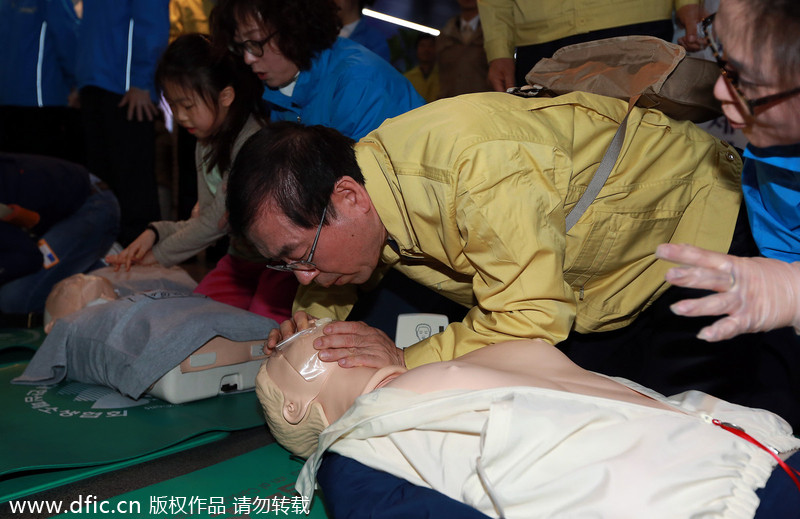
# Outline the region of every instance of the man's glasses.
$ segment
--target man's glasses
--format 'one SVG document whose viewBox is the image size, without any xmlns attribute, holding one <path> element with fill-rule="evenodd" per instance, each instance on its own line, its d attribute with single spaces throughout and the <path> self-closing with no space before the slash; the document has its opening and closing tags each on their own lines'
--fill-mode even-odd
<svg viewBox="0 0 800 519">
<path fill-rule="evenodd" d="M 325 220 L 327 209 L 327 205 L 323 211 L 321 219 L 307 259 L 288 263 L 267 264 L 266 267 L 270 269 L 287 272 L 300 271 L 312 271 L 317 269 L 317 267 L 312 261 L 323 224 Z"/>
<path fill-rule="evenodd" d="M 256 57 L 262 57 L 264 53 L 264 46 L 277 34 L 277 30 L 262 40 L 248 40 L 241 42 L 231 41 L 228 46 L 229 50 L 235 55 L 242 56 L 246 52 Z"/>
<path fill-rule="evenodd" d="M 754 99 L 749 99 L 742 91 L 739 85 L 740 80 L 738 71 L 732 69 L 724 58 L 723 46 L 716 38 L 714 34 L 712 25 L 715 14 L 712 14 L 703 20 L 701 26 L 702 36 L 705 38 L 711 49 L 724 79 L 734 94 L 734 96 L 745 114 L 753 118 L 756 107 L 768 104 L 788 98 L 800 92 L 800 87 L 774 94 Z"/>
</svg>

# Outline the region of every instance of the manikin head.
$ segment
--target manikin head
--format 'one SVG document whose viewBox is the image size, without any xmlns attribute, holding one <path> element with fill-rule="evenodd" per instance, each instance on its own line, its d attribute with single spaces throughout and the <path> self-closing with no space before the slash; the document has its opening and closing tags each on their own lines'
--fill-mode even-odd
<svg viewBox="0 0 800 519">
<path fill-rule="evenodd" d="M 282 342 L 262 366 L 256 380 L 256 392 L 261 403 L 271 432 L 278 442 L 294 454 L 303 457 L 309 457 L 317 447 L 319 434 L 329 425 L 342 416 L 358 397 L 379 387 L 395 375 L 405 372 L 405 368 L 395 366 L 379 369 L 363 367 L 344 368 L 335 363 L 322 362 L 313 346 L 314 340 L 322 335 L 323 327 L 331 321 L 324 319 L 316 322 L 314 327 L 301 331 Z"/>
<path fill-rule="evenodd" d="M 116 299 L 117 295 L 110 281 L 100 276 L 80 274 L 76 274 L 65 279 L 56 284 L 50 293 L 45 304 L 44 320 L 46 333 L 50 332 L 56 320 L 67 316 L 85 307 L 103 303 Z"/>
</svg>

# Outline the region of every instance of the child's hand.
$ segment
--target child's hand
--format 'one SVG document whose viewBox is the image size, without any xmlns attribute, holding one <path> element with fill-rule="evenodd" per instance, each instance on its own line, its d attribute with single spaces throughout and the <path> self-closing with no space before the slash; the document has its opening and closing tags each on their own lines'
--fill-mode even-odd
<svg viewBox="0 0 800 519">
<path fill-rule="evenodd" d="M 125 270 L 129 271 L 132 264 L 150 265 L 158 263 L 151 251 L 156 239 L 156 233 L 151 229 L 147 229 L 119 254 L 107 256 L 105 259 L 109 264 L 114 266 L 114 270 L 118 271 L 121 266 L 125 264 Z"/>
</svg>

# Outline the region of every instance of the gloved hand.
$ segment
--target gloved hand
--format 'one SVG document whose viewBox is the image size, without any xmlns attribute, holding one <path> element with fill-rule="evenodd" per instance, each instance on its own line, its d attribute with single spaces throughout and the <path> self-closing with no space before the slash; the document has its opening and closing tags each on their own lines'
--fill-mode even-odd
<svg viewBox="0 0 800 519">
<path fill-rule="evenodd" d="M 663 244 L 656 249 L 656 257 L 680 264 L 667 272 L 666 280 L 674 285 L 715 291 L 719 293 L 696 299 L 681 300 L 670 307 L 673 312 L 683 316 L 728 315 L 698 332 L 698 338 L 711 342 L 721 341 L 743 333 L 765 331 L 792 325 L 800 334 L 800 262 L 790 264 L 779 260 L 760 257 L 744 258 L 718 253 L 687 245 Z"/>
</svg>

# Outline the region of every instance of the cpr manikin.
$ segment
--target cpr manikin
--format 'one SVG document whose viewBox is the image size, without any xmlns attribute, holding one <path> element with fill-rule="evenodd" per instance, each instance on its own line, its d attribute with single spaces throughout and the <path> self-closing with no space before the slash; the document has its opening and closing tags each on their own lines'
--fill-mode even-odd
<svg viewBox="0 0 800 519">
<path fill-rule="evenodd" d="M 76 274 L 65 279 L 56 284 L 46 299 L 44 315 L 45 326 L 44 331 L 49 334 L 56 320 L 74 313 L 83 308 L 97 304 L 102 304 L 117 298 L 114 288 L 109 280 L 95 275 Z"/>
<path fill-rule="evenodd" d="M 326 449 L 421 486 L 429 487 L 492 516 L 517 517 L 591 516 L 606 517 L 751 517 L 759 503 L 754 490 L 763 486 L 776 464 L 772 455 L 714 424 L 713 419 L 734 422 L 780 453 L 791 453 L 800 445 L 785 422 L 769 412 L 736 406 L 699 392 L 689 392 L 669 400 L 645 388 L 583 370 L 550 345 L 539 341 L 514 341 L 487 346 L 451 361 L 423 365 L 409 371 L 396 366 L 379 371 L 371 368 L 342 368 L 334 363 L 321 363 L 312 344 L 324 324 L 288 339 L 262 367 L 257 379 L 257 391 L 275 439 L 296 454 L 309 457 L 296 486 L 304 496 L 313 494 L 315 474 Z"/>
<path fill-rule="evenodd" d="M 312 327 L 298 332 L 279 344 L 272 355 L 262 366 L 256 380 L 256 392 L 262 404 L 271 432 L 278 442 L 293 453 L 303 457 L 309 457 L 316 448 L 319 435 L 323 429 L 343 415 L 359 395 L 370 392 L 407 370 L 399 366 L 391 366 L 379 369 L 363 367 L 343 368 L 334 363 L 324 363 L 318 357 L 313 345 L 314 339 L 321 336 L 324 327 L 331 319 L 319 319 Z"/>
<path fill-rule="evenodd" d="M 22 374 L 13 383 L 33 385 L 53 385 L 65 379 L 111 387 L 135 400 L 146 392 L 172 403 L 180 403 L 212 397 L 222 393 L 252 389 L 260 365 L 264 359 L 263 344 L 270 330 L 278 325 L 275 321 L 191 292 L 192 287 L 163 267 L 155 269 L 137 267 L 130 272 L 114 273 L 112 269 L 99 269 L 96 275 L 79 274 L 58 282 L 46 301 L 47 337 Z M 155 287 L 144 291 L 132 291 L 141 284 Z"/>
</svg>

